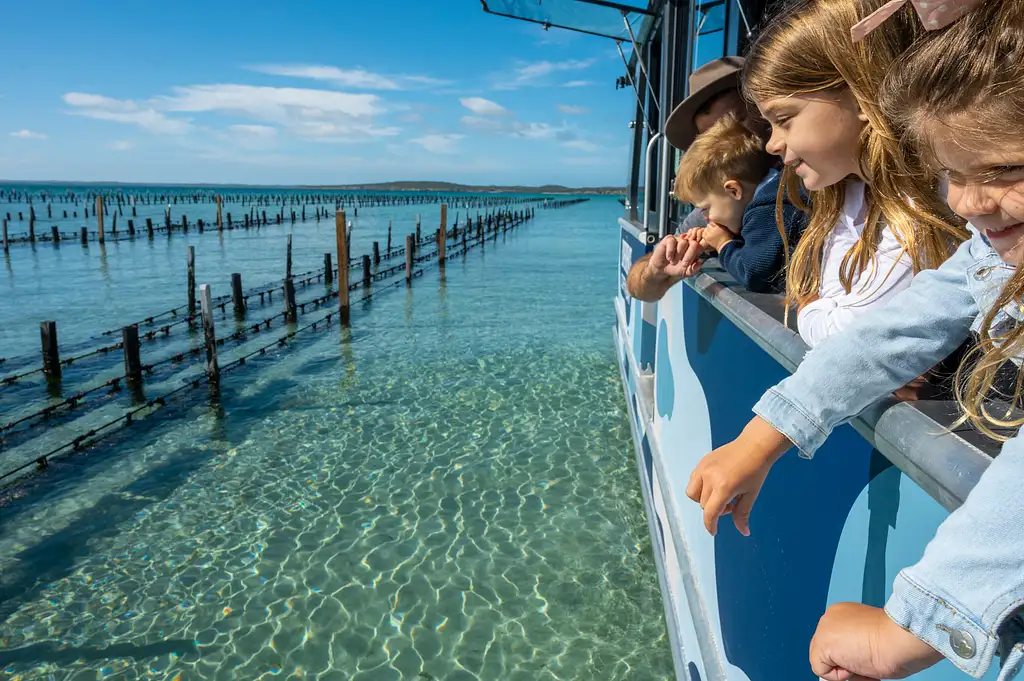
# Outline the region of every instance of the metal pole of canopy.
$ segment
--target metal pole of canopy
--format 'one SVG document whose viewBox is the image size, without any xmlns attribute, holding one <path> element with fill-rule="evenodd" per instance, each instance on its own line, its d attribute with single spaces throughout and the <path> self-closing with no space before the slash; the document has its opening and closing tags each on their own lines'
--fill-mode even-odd
<svg viewBox="0 0 1024 681">
<path fill-rule="evenodd" d="M 626 68 L 628 79 L 636 95 L 640 110 L 643 116 L 644 125 L 647 130 L 649 135 L 653 132 L 650 128 L 642 98 L 636 85 L 627 60 L 621 47 L 621 42 L 617 41 L 616 46 Z"/>
<path fill-rule="evenodd" d="M 739 10 L 741 18 L 745 28 L 746 33 L 746 37 L 749 41 L 752 35 L 751 29 L 744 9 L 742 0 L 736 0 L 736 5 Z"/>
<path fill-rule="evenodd" d="M 650 93 L 660 112 L 661 108 L 657 95 L 651 86 L 651 80 L 642 56 L 642 54 L 638 47 L 633 31 L 628 19 L 627 13 L 623 10 L 622 15 L 625 26 L 630 38 L 633 49 L 639 65 L 644 75 L 651 93 Z"/>
</svg>

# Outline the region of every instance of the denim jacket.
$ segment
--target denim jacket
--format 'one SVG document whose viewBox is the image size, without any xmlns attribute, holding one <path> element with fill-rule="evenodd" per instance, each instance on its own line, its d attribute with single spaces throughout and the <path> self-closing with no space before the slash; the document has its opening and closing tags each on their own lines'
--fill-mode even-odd
<svg viewBox="0 0 1024 681">
<path fill-rule="evenodd" d="M 794 443 L 802 456 L 810 458 L 833 429 L 940 362 L 981 326 L 981 320 L 1015 270 L 1002 261 L 982 235 L 972 228 L 972 236 L 938 269 L 922 271 L 907 288 L 883 306 L 861 317 L 848 329 L 809 352 L 796 372 L 766 393 L 753 410 Z M 1024 437 L 1019 435 L 1007 442 L 962 505 L 943 522 L 918 563 L 901 571 L 885 608 L 893 620 L 936 649 L 964 671 L 978 679 L 985 674 L 997 652 L 1002 658 L 1000 681 L 1014 678 L 1024 662 L 1024 631 L 1018 611 L 1024 603 Z M 995 327 L 1018 322 L 1024 315 L 1015 307 L 1001 310 L 995 319 Z"/>
</svg>

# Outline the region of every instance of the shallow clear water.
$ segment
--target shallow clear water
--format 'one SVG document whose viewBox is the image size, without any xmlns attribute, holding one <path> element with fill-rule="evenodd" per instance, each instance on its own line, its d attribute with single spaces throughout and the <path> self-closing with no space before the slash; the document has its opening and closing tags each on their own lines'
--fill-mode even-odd
<svg viewBox="0 0 1024 681">
<path fill-rule="evenodd" d="M 18 485 L 0 509 L 0 676 L 22 679 L 251 679 L 275 677 L 330 679 L 667 679 L 672 665 L 611 341 L 618 203 L 595 200 L 539 217 L 533 224 L 450 263 L 443 283 L 433 267 L 410 289 L 387 290 L 354 310 L 351 334 L 335 328 L 299 335 L 293 346 L 226 375 L 219 408 L 196 389 L 189 399 Z"/>
</svg>

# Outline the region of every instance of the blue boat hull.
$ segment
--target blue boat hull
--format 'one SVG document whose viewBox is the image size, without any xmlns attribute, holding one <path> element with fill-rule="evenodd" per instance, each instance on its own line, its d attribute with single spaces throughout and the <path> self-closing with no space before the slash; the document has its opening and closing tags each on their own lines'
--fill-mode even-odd
<svg viewBox="0 0 1024 681">
<path fill-rule="evenodd" d="M 829 604 L 848 600 L 883 606 L 898 570 L 916 562 L 948 512 L 849 426 L 838 428 L 810 462 L 790 452 L 775 466 L 754 508 L 751 537 L 741 537 L 727 517 L 714 538 L 705 531 L 700 507 L 684 495 L 691 470 L 705 454 L 735 438 L 752 416 L 750 409 L 765 390 L 789 374 L 785 368 L 686 283 L 673 287 L 659 304 L 640 303 L 628 297 L 623 284 L 630 265 L 647 250 L 637 230 L 621 222 L 621 251 L 614 335 L 655 554 L 658 565 L 678 679 L 717 679 L 763 681 L 814 679 L 808 663 L 808 646 L 819 618 Z M 929 681 L 967 678 L 946 661 L 914 677 Z"/>
</svg>

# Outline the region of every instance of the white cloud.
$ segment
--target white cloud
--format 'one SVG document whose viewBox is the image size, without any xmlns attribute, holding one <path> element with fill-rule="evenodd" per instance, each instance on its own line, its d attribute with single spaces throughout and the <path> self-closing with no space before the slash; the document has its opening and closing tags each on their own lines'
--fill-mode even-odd
<svg viewBox="0 0 1024 681">
<path fill-rule="evenodd" d="M 574 140 L 570 140 L 562 143 L 562 146 L 569 148 L 577 149 L 581 151 L 592 153 L 598 151 L 599 147 L 595 144 L 589 141 L 580 139 L 576 139 Z"/>
<path fill-rule="evenodd" d="M 569 142 L 577 139 L 578 135 L 574 129 L 566 124 L 555 126 L 542 122 L 523 122 L 516 120 L 491 118 L 476 116 L 463 116 L 460 120 L 461 124 L 467 129 L 479 132 L 502 134 L 528 139 L 545 140 L 554 140 L 562 142 Z"/>
<path fill-rule="evenodd" d="M 467 116 L 461 116 L 460 122 L 463 126 L 472 130 L 486 132 L 499 132 L 508 128 L 511 123 L 499 119 L 476 116 Z"/>
<path fill-rule="evenodd" d="M 574 80 L 563 83 L 563 87 L 575 88 L 576 87 L 585 87 L 593 85 L 594 83 L 593 81 L 583 80 Z"/>
<path fill-rule="evenodd" d="M 509 112 L 506 108 L 490 100 L 478 97 L 466 97 L 459 100 L 461 104 L 475 114 L 482 115 L 504 115 Z"/>
<path fill-rule="evenodd" d="M 369 72 L 359 68 L 346 70 L 331 66 L 315 65 L 302 65 L 271 64 L 247 67 L 253 71 L 275 75 L 311 79 L 331 82 L 344 87 L 351 87 L 367 89 L 392 90 L 402 89 L 396 81 L 380 74 Z"/>
<path fill-rule="evenodd" d="M 259 124 L 235 124 L 228 126 L 227 131 L 237 136 L 244 135 L 250 139 L 267 138 L 277 134 L 272 124 L 296 136 L 326 141 L 351 142 L 396 135 L 401 131 L 396 127 L 383 127 L 375 124 L 374 117 L 386 111 L 379 96 L 372 94 L 357 94 L 318 89 L 269 87 L 234 84 L 214 84 L 172 88 L 172 95 L 156 96 L 142 102 L 114 99 L 100 95 L 81 93 L 66 93 L 63 100 L 74 108 L 72 113 L 101 119 L 134 124 L 155 133 L 180 134 L 196 130 L 210 130 L 191 125 L 191 119 L 171 117 L 167 113 L 212 114 L 249 120 Z"/>
<path fill-rule="evenodd" d="M 243 136 L 261 138 L 266 139 L 276 137 L 277 133 L 277 129 L 269 126 L 250 124 L 237 124 L 228 126 L 228 129 L 232 132 Z"/>
<path fill-rule="evenodd" d="M 12 137 L 27 139 L 47 139 L 47 134 L 36 132 L 26 129 L 22 129 L 17 131 L 11 132 L 8 134 Z"/>
<path fill-rule="evenodd" d="M 446 85 L 448 81 L 420 75 L 387 76 L 369 71 L 362 68 L 342 69 L 334 66 L 293 64 L 267 64 L 247 67 L 249 70 L 274 75 L 318 80 L 332 83 L 338 86 L 364 89 L 383 90 L 399 90 L 408 89 L 414 86 L 433 86 Z"/>
<path fill-rule="evenodd" d="M 379 96 L 370 94 L 355 94 L 324 90 L 301 88 L 283 88 L 234 84 L 215 84 L 173 88 L 174 96 L 157 97 L 152 100 L 157 107 L 164 110 L 187 112 L 213 112 L 241 114 L 272 122 L 285 121 L 296 115 L 304 119 L 316 119 L 340 116 L 351 118 L 367 118 L 384 111 Z"/>
<path fill-rule="evenodd" d="M 464 135 L 453 133 L 448 133 L 444 134 L 429 134 L 418 138 L 412 139 L 410 141 L 421 146 L 428 151 L 435 153 L 448 154 L 458 152 L 458 140 L 462 139 Z"/>
<path fill-rule="evenodd" d="M 75 108 L 70 112 L 76 115 L 137 125 L 147 131 L 163 134 L 182 134 L 190 130 L 192 124 L 187 120 L 170 118 L 150 106 L 141 105 L 132 100 L 120 100 L 88 93 L 68 92 L 63 97 L 64 102 Z"/>
<path fill-rule="evenodd" d="M 110 142 L 106 147 L 115 151 L 126 151 L 130 150 L 134 148 L 134 143 L 128 140 L 117 140 Z"/>
<path fill-rule="evenodd" d="M 567 71 L 582 70 L 589 68 L 597 60 L 592 58 L 584 60 L 571 59 L 558 62 L 544 61 L 523 64 L 515 69 L 510 79 L 506 77 L 499 80 L 494 87 L 499 90 L 515 89 L 519 87 L 531 85 L 543 85 L 546 77 L 554 73 Z"/>
<path fill-rule="evenodd" d="M 565 114 L 576 115 L 582 115 L 588 113 L 588 109 L 580 106 L 567 105 L 563 104 L 557 105 L 558 110 Z"/>
</svg>

